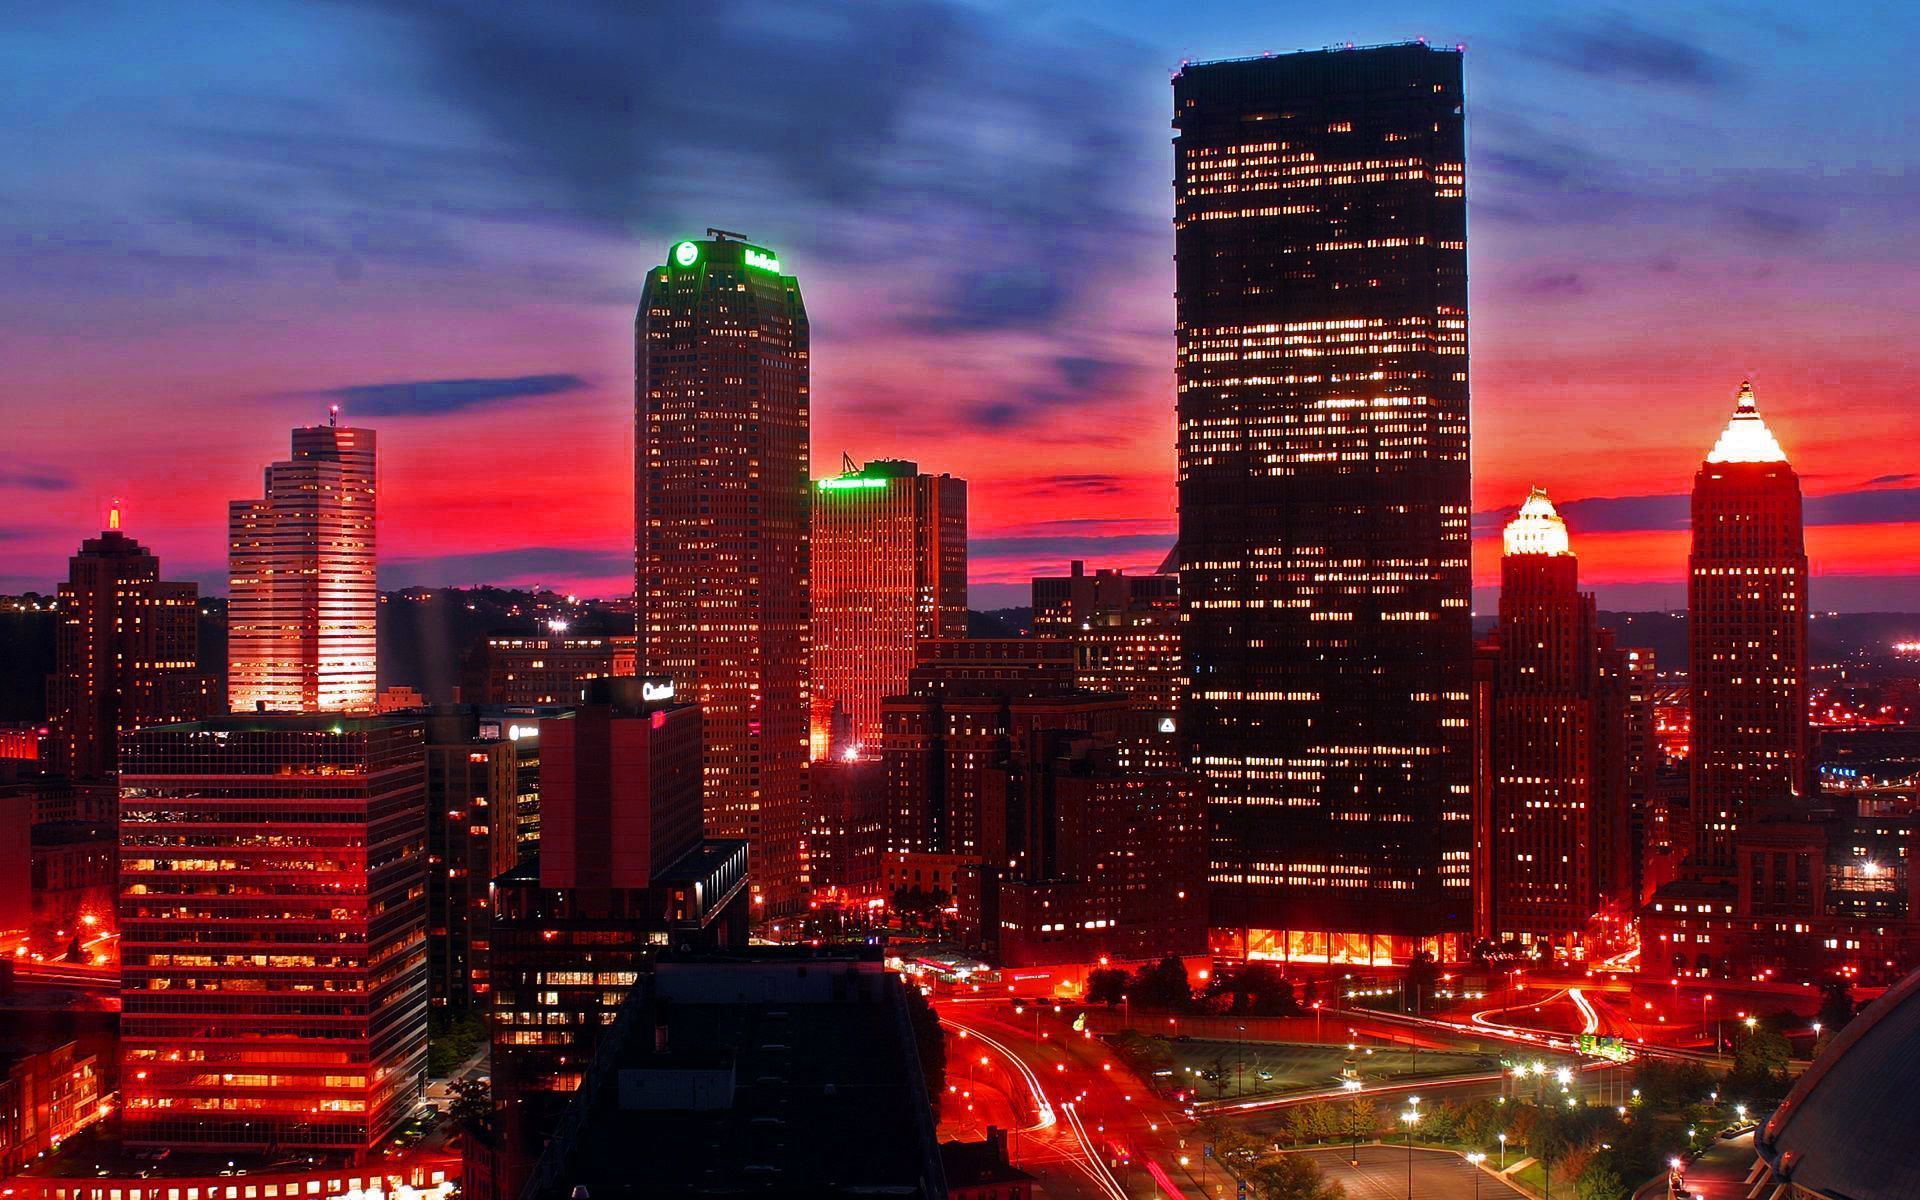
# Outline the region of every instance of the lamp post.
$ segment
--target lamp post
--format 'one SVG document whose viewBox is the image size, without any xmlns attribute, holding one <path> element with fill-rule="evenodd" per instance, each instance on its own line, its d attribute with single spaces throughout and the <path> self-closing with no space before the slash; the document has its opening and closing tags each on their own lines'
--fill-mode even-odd
<svg viewBox="0 0 1920 1200">
<path fill-rule="evenodd" d="M 1417 1107 L 1420 1100 L 1416 1095 L 1408 1099 L 1409 1109 L 1401 1115 L 1407 1126 L 1408 1170 L 1407 1198 L 1411 1200 L 1413 1195 L 1414 1165 L 1413 1134 L 1419 1118 Z"/>
<path fill-rule="evenodd" d="M 1474 1190 L 1475 1200 L 1479 1198 L 1479 1184 L 1481 1168 L 1486 1156 L 1483 1152 L 1469 1152 L 1465 1157 L 1474 1170 Z"/>
<path fill-rule="evenodd" d="M 1508 1139 L 1508 1134 L 1502 1132 L 1497 1135 L 1500 1146 L 1499 1159 L 1499 1170 L 1504 1174 L 1504 1155 Z"/>
</svg>

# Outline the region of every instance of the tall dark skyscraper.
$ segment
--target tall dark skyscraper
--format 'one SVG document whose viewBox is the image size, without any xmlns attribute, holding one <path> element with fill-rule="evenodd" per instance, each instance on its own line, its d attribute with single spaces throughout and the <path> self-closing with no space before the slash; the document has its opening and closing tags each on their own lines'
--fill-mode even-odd
<svg viewBox="0 0 1920 1200">
<path fill-rule="evenodd" d="M 1805 793 L 1807 786 L 1808 562 L 1804 547 L 1801 492 L 1797 476 L 1758 411 L 1750 383 L 1743 383 L 1733 416 L 1697 473 L 1692 496 L 1692 545 L 1689 561 L 1689 641 L 1692 721 L 1690 765 L 1695 836 L 1691 875 L 1724 880 L 1733 876 L 1735 838 L 1744 820 Z"/>
<path fill-rule="evenodd" d="M 117 506 L 109 519 L 111 528 L 85 541 L 70 562 L 69 580 L 60 586 L 55 670 L 48 680 L 49 768 L 83 780 L 114 772 L 119 737 L 141 727 L 200 717 L 214 708 L 207 677 L 197 669 L 197 587 L 194 583 L 161 581 L 157 557 L 121 530 Z"/>
<path fill-rule="evenodd" d="M 1468 925 L 1471 743 L 1467 286 L 1461 54 L 1414 44 L 1188 65 L 1174 80 L 1181 605 L 1187 691 L 1183 723 L 1191 766 L 1209 780 L 1212 920 L 1222 947 L 1280 959 L 1398 960 Z"/>
<path fill-rule="evenodd" d="M 675 243 L 666 264 L 649 271 L 636 326 L 637 631 L 641 674 L 672 678 L 682 700 L 699 704 L 703 715 L 706 830 L 711 836 L 749 839 L 756 897 L 777 912 L 798 902 L 803 884 L 809 720 L 808 526 L 810 509 L 808 324 L 797 281 L 770 252 L 717 230 L 707 240 Z"/>
</svg>

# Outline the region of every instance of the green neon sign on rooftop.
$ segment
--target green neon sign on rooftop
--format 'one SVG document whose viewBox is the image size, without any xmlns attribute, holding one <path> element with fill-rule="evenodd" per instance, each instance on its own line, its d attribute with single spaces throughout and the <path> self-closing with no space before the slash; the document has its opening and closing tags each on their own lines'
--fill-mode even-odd
<svg viewBox="0 0 1920 1200">
<path fill-rule="evenodd" d="M 691 267 L 697 262 L 700 252 L 699 246 L 695 242 L 688 240 L 677 243 L 672 252 L 672 257 L 675 264 L 683 268 Z"/>
<path fill-rule="evenodd" d="M 745 265 L 752 268 L 768 271 L 777 274 L 781 268 L 779 260 L 772 253 L 749 246 L 743 249 Z"/>
<path fill-rule="evenodd" d="M 840 478 L 823 479 L 816 481 L 817 488 L 822 491 L 883 488 L 887 487 L 888 479 L 879 478 L 843 477 Z"/>
</svg>

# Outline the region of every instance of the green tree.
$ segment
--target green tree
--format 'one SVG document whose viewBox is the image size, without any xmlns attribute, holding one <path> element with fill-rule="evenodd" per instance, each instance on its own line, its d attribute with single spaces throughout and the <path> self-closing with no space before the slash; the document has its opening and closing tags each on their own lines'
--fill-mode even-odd
<svg viewBox="0 0 1920 1200">
<path fill-rule="evenodd" d="M 1362 1139 L 1374 1137 L 1379 1127 L 1379 1112 L 1376 1103 L 1368 1097 L 1355 1097 L 1347 1101 L 1341 1114 L 1341 1132 L 1345 1137 Z"/>
<path fill-rule="evenodd" d="M 1124 970 L 1116 968 L 1096 968 L 1088 973 L 1084 995 L 1085 1001 L 1090 1004 L 1103 1004 L 1109 1007 L 1118 1006 L 1127 995 L 1128 975 Z"/>
<path fill-rule="evenodd" d="M 1343 1200 L 1346 1194 L 1343 1186 L 1336 1181 L 1329 1180 L 1315 1161 L 1302 1155 L 1283 1154 L 1258 1162 L 1247 1171 L 1246 1178 L 1250 1194 L 1260 1200 Z"/>
<path fill-rule="evenodd" d="M 919 988 L 907 987 L 905 993 L 909 1025 L 914 1037 L 924 1084 L 934 1115 L 937 1119 L 945 1092 L 946 1058 L 946 1041 L 933 1008 Z"/>
<path fill-rule="evenodd" d="M 1629 1193 L 1619 1173 L 1605 1155 L 1595 1157 L 1577 1179 L 1577 1200 L 1622 1200 Z"/>
<path fill-rule="evenodd" d="M 1764 1023 L 1744 1031 L 1735 1041 L 1733 1075 L 1745 1080 L 1762 1080 L 1779 1078 L 1784 1072 L 1791 1057 L 1791 1046 L 1782 1034 Z"/>
<path fill-rule="evenodd" d="M 1179 958 L 1170 956 L 1154 964 L 1142 967 L 1134 976 L 1129 990 L 1134 1002 L 1148 1008 L 1178 1011 L 1184 1011 L 1192 1002 L 1192 986 L 1185 965 Z"/>
<path fill-rule="evenodd" d="M 489 1084 L 484 1080 L 463 1077 L 452 1081 L 448 1086 L 453 1097 L 449 1107 L 449 1118 L 465 1132 L 484 1135 L 491 1132 L 493 1108 Z"/>
<path fill-rule="evenodd" d="M 1257 1161 L 1266 1148 L 1265 1144 L 1237 1127 L 1214 1118 L 1201 1123 L 1199 1131 L 1206 1144 L 1212 1146 L 1215 1159 L 1236 1172 L 1244 1172 Z"/>
<path fill-rule="evenodd" d="M 1562 1159 L 1571 1147 L 1562 1122 L 1557 1115 L 1543 1111 L 1538 1114 L 1527 1136 L 1526 1145 L 1528 1154 L 1542 1161 L 1550 1171 L 1553 1164 Z"/>
<path fill-rule="evenodd" d="M 1415 954 L 1408 964 L 1405 985 L 1408 1011 L 1418 1011 L 1431 1000 L 1439 979 L 1439 971 L 1432 952 L 1423 950 Z"/>
<path fill-rule="evenodd" d="M 1288 1128 L 1291 1139 L 1296 1142 L 1317 1142 L 1340 1134 L 1342 1130 L 1340 1119 L 1333 1105 L 1324 1101 L 1314 1101 L 1291 1108 L 1287 1115 Z"/>
</svg>

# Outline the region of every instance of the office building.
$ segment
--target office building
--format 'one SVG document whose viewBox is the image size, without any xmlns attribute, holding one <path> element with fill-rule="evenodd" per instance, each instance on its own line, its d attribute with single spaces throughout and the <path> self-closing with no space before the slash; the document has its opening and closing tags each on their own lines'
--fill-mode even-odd
<svg viewBox="0 0 1920 1200">
<path fill-rule="evenodd" d="M 967 486 L 965 480 L 920 473 L 915 462 L 879 460 L 815 482 L 812 508 L 811 557 L 811 749 L 814 759 L 877 755 L 882 699 L 904 690 L 921 642 L 967 636 Z"/>
<path fill-rule="evenodd" d="M 1193 957 L 1207 953 L 1207 913 L 1204 888 L 1207 849 L 1204 798 L 1198 779 L 1187 772 L 1122 769 L 1113 748 L 1088 735 L 1066 734 L 1048 739 L 1047 753 L 1033 761 L 1014 761 L 1000 775 L 992 808 L 1004 808 L 1006 873 L 998 885 L 995 961 L 1005 968 L 1157 961 L 1165 956 Z"/>
<path fill-rule="evenodd" d="M 1116 747 L 1120 768 L 1185 769 L 1177 734 L 1178 710 L 1185 677 L 1181 673 L 1178 576 L 1169 574 L 1131 576 L 1106 568 L 1086 575 L 1083 563 L 1074 560 L 1067 576 L 1036 577 L 1032 583 L 1035 637 L 1064 640 L 1075 647 L 1075 684 L 1085 691 L 1126 696 L 1132 707 Z"/>
<path fill-rule="evenodd" d="M 516 867 L 520 859 L 519 818 L 520 748 L 514 739 L 481 736 L 478 710 L 465 707 L 438 709 L 423 717 L 427 730 L 427 834 L 429 1001 L 436 1010 L 466 1011 L 484 1004 L 490 988 L 488 976 L 492 880 Z"/>
<path fill-rule="evenodd" d="M 119 529 L 120 515 L 117 506 L 109 516 L 109 529 L 85 541 L 69 564 L 69 579 L 59 587 L 54 673 L 48 678 L 47 769 L 80 779 L 99 779 L 116 770 L 118 739 L 131 729 L 200 717 L 212 711 L 211 681 L 198 669 L 197 585 L 162 581 L 157 557 Z"/>
<path fill-rule="evenodd" d="M 1626 761 L 1626 659 L 1597 623 L 1594 597 L 1578 589 L 1578 563 L 1564 524 L 1544 490 L 1535 488 L 1505 529 L 1490 719 L 1480 732 L 1490 746 L 1491 860 L 1477 882 L 1492 895 L 1492 938 L 1526 953 L 1581 955 L 1608 915 L 1631 911 L 1632 889 Z"/>
<path fill-rule="evenodd" d="M 144 729 L 123 739 L 120 782 L 121 1063 L 122 1129 L 128 1145 L 183 1150 L 364 1156 L 414 1108 L 425 1082 L 427 1015 L 424 729 L 407 719 L 283 714 L 246 714 Z"/>
<path fill-rule="evenodd" d="M 809 351 L 808 324 L 797 281 L 770 252 L 717 230 L 708 239 L 680 241 L 647 277 L 636 326 L 636 596 L 640 673 L 672 679 L 682 699 L 700 706 L 704 727 L 706 829 L 716 837 L 745 837 L 752 845 L 755 890 L 768 913 L 786 910 L 802 902 L 810 702 L 808 689 Z"/>
<path fill-rule="evenodd" d="M 1402 962 L 1423 948 L 1454 958 L 1469 922 L 1471 821 L 1468 338 L 1462 54 L 1410 44 L 1185 65 L 1173 80 L 1177 330 L 1179 561 L 1186 696 L 1181 724 L 1191 767 L 1206 778 L 1215 836 L 1210 865 L 1212 920 L 1220 953 L 1310 961 Z"/>
<path fill-rule="evenodd" d="M 293 429 L 291 458 L 266 467 L 262 497 L 232 501 L 229 506 L 228 698 L 232 712 L 372 712 L 376 705 L 376 441 L 374 431 L 337 425 L 337 407 L 326 425 Z"/>
<path fill-rule="evenodd" d="M 615 678 L 595 682 L 580 709 L 540 721 L 542 833 L 540 854 L 493 881 L 489 971 L 493 1078 L 505 1175 L 520 1180 L 585 1075 L 601 1038 L 649 961 L 666 947 L 723 948 L 746 945 L 748 853 L 744 840 L 702 838 L 701 714 L 696 707 L 674 700 L 664 680 Z"/>
<path fill-rule="evenodd" d="M 565 621 L 553 620 L 543 634 L 499 633 L 484 638 L 469 651 L 463 666 L 461 701 L 488 706 L 569 705 L 578 702 L 585 687 L 594 679 L 634 674 L 634 636 L 626 635 L 570 633 Z"/>
<path fill-rule="evenodd" d="M 1806 798 L 1809 790 L 1808 736 L 1808 562 L 1805 552 L 1799 479 L 1758 411 L 1751 385 L 1743 382 L 1731 419 L 1696 474 L 1692 497 L 1692 546 L 1689 558 L 1689 661 L 1691 692 L 1691 780 L 1695 848 L 1686 870 L 1696 878 L 1728 880 L 1735 874 L 1734 848 L 1741 824 L 1757 812 Z"/>
</svg>

